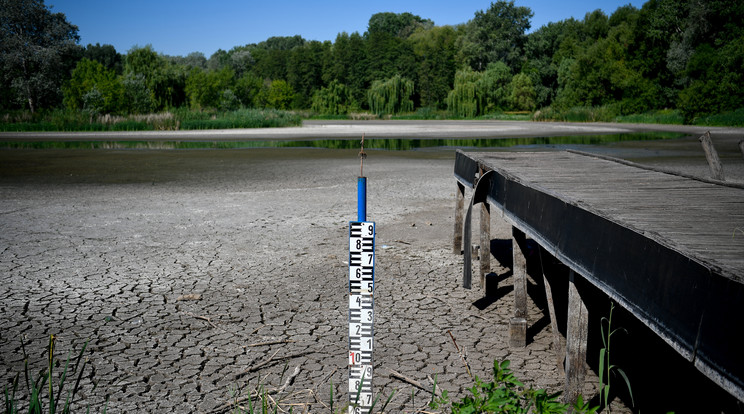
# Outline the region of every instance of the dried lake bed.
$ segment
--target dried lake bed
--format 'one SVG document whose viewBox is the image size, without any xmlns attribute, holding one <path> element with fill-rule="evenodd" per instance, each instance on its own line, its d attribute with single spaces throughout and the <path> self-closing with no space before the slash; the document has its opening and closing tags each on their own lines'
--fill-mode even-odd
<svg viewBox="0 0 744 414">
<path fill-rule="evenodd" d="M 232 389 L 281 388 L 298 367 L 299 371 L 276 398 L 283 410 L 328 412 L 331 385 L 337 410 L 346 400 L 347 303 L 346 298 L 347 222 L 356 217 L 357 149 L 256 148 L 252 149 L 9 149 L 0 151 L 0 374 L 5 385 L 23 368 L 22 337 L 35 373 L 44 366 L 49 334 L 57 335 L 57 355 L 63 357 L 88 339 L 89 374 L 81 386 L 83 401 L 96 411 L 108 397 L 108 412 L 225 412 L 229 406 Z M 451 253 L 454 204 L 453 147 L 407 151 L 370 150 L 364 167 L 368 182 L 368 218 L 378 223 L 375 307 L 375 392 L 386 396 L 396 390 L 389 406 L 393 412 L 412 412 L 425 406 L 431 395 L 389 374 L 394 371 L 429 386 L 429 376 L 454 397 L 462 397 L 472 382 L 448 332 L 464 350 L 473 373 L 488 379 L 494 359 L 509 359 L 517 376 L 532 385 L 558 391 L 562 384 L 537 280 L 531 289 L 529 345 L 524 349 L 509 349 L 507 336 L 512 304 L 508 268 L 496 266 L 500 289 L 486 302 L 481 291 L 460 288 L 461 257 Z M 437 138 L 446 133 L 459 138 L 513 136 L 549 136 L 551 123 L 443 123 L 434 128 L 416 123 L 329 123 L 307 123 L 308 131 L 230 131 L 204 132 L 199 136 L 159 133 L 145 135 L 144 140 L 227 140 L 312 139 L 325 128 L 328 138 L 401 137 Z M 552 150 L 570 147 L 705 176 L 708 168 L 697 140 L 698 127 L 668 127 L 689 138 L 596 145 L 565 144 L 531 145 L 503 150 Z M 744 180 L 744 161 L 735 144 L 744 137 L 743 129 L 713 129 L 726 172 L 733 180 Z M 134 140 L 134 135 L 82 134 L 32 134 L 20 136 L 1 134 L 0 141 L 37 140 Z M 495 239 L 508 239 L 509 226 L 495 216 L 492 226 Z M 557 124 L 554 129 L 590 134 L 591 124 Z M 632 127 L 602 123 L 599 133 Z M 595 376 L 587 382 L 586 396 L 596 390 Z"/>
</svg>

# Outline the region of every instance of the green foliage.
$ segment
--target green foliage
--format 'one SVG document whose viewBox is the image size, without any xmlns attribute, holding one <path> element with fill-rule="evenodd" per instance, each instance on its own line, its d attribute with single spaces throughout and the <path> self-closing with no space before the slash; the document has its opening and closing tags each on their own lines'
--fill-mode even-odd
<svg viewBox="0 0 744 414">
<path fill-rule="evenodd" d="M 83 54 L 83 57 L 101 63 L 106 69 L 114 71 L 118 76 L 123 72 L 123 59 L 121 54 L 117 52 L 113 45 L 107 44 L 101 45 L 97 42 L 95 45 L 89 44 L 87 45 Z"/>
<path fill-rule="evenodd" d="M 323 61 L 330 52 L 331 44 L 328 42 L 309 41 L 305 45 L 294 48 L 290 53 L 287 71 L 287 82 L 291 85 L 294 95 L 292 106 L 296 108 L 308 108 L 311 104 L 311 99 L 315 91 L 321 88 L 323 81 Z"/>
<path fill-rule="evenodd" d="M 51 335 L 49 340 L 47 365 L 46 369 L 41 371 L 36 379 L 30 378 L 28 356 L 25 349 L 25 343 L 21 340 L 22 349 L 24 354 L 24 377 L 26 386 L 25 395 L 20 395 L 23 391 L 19 390 L 19 383 L 20 373 L 16 374 L 10 390 L 6 384 L 4 388 L 5 408 L 5 414 L 15 414 L 24 409 L 30 414 L 40 414 L 46 412 L 50 414 L 58 413 L 69 414 L 74 406 L 75 398 L 80 390 L 83 376 L 88 360 L 83 357 L 88 344 L 87 340 L 77 356 L 73 360 L 71 351 L 62 365 L 55 357 L 54 353 L 56 340 L 55 335 Z M 55 372 L 55 367 L 63 366 L 62 372 Z M 106 405 L 103 406 L 102 413 L 106 413 Z M 27 403 L 20 400 L 28 398 Z M 91 411 L 88 406 L 86 412 Z M 74 383 L 70 384 L 71 379 Z"/>
<path fill-rule="evenodd" d="M 346 114 L 355 107 L 349 88 L 335 80 L 326 87 L 322 88 L 313 95 L 312 106 L 312 110 L 320 114 L 326 114 L 335 115 Z"/>
<path fill-rule="evenodd" d="M 499 110 L 512 109 L 510 105 L 510 98 L 512 86 L 511 83 L 513 79 L 511 71 L 504 62 L 498 61 L 499 62 L 490 63 L 487 68 L 482 74 L 476 86 L 483 104 L 480 114 L 483 114 Z"/>
<path fill-rule="evenodd" d="M 323 81 L 327 84 L 334 80 L 349 87 L 354 102 L 361 103 L 366 101 L 366 90 L 368 86 L 367 80 L 368 76 L 367 57 L 365 39 L 358 33 L 356 32 L 350 35 L 346 33 L 340 33 L 336 38 L 336 40 L 329 54 L 329 61 L 325 66 L 323 77 Z"/>
<path fill-rule="evenodd" d="M 60 86 L 69 75 L 63 65 L 65 56 L 79 47 L 75 44 L 79 39 L 77 27 L 69 23 L 63 13 L 52 13 L 42 0 L 0 0 L 0 70 L 2 83 L 1 87 L 9 97 L 23 108 L 27 107 L 33 113 L 39 108 L 58 104 L 61 100 Z M 1 105 L 8 105 L 4 100 Z"/>
<path fill-rule="evenodd" d="M 727 112 L 705 116 L 701 116 L 694 119 L 694 124 L 698 125 L 713 126 L 737 126 L 741 127 L 744 126 L 744 108 L 740 108 L 734 111 Z"/>
<path fill-rule="evenodd" d="M 366 35 L 366 55 L 368 79 L 372 80 L 387 79 L 398 75 L 402 77 L 410 79 L 414 76 L 415 70 L 415 59 L 410 42 L 400 38 L 384 32 L 373 32 Z"/>
<path fill-rule="evenodd" d="M 459 117 L 471 118 L 480 115 L 508 108 L 510 95 L 512 77 L 508 68 L 503 62 L 496 62 L 489 65 L 485 72 L 475 72 L 468 68 L 457 72 L 453 89 L 448 96 L 447 103 L 450 112 Z"/>
<path fill-rule="evenodd" d="M 523 46 L 527 38 L 525 33 L 530 27 L 530 20 L 534 13 L 527 7 L 515 6 L 513 0 L 507 1 L 499 0 L 490 4 L 489 9 L 485 11 L 477 11 L 473 19 L 467 23 L 464 35 L 459 39 L 460 45 L 459 59 L 462 64 L 468 65 L 475 70 L 484 70 L 491 63 L 502 61 L 512 68 L 518 67 L 521 58 Z"/>
<path fill-rule="evenodd" d="M 14 122 L 0 122 L 0 131 L 134 131 L 157 130 L 199 129 L 278 127 L 295 126 L 301 125 L 301 119 L 299 115 L 288 112 L 269 109 L 262 110 L 254 109 L 240 109 L 232 111 L 219 111 L 213 110 L 191 111 L 186 108 L 180 108 L 172 111 L 155 114 L 131 114 L 127 116 L 114 116 L 106 115 L 97 117 L 85 112 L 76 110 L 55 110 L 36 114 L 30 119 L 25 119 Z"/>
<path fill-rule="evenodd" d="M 379 114 L 395 114 L 403 112 L 409 112 L 413 110 L 413 104 L 412 97 L 414 90 L 414 83 L 410 80 L 397 75 L 389 79 L 374 81 L 367 94 L 369 106 L 372 112 Z"/>
<path fill-rule="evenodd" d="M 289 109 L 294 98 L 295 93 L 290 85 L 285 80 L 274 80 L 265 84 L 259 92 L 257 99 L 259 106 L 266 108 L 271 108 L 283 110 Z"/>
<path fill-rule="evenodd" d="M 448 112 L 443 110 L 438 110 L 432 107 L 418 107 L 415 112 L 396 115 L 391 116 L 391 119 L 404 120 L 443 120 L 448 118 Z"/>
<path fill-rule="evenodd" d="M 732 111 L 741 107 L 744 100 L 744 34 L 718 48 L 714 48 L 710 45 L 704 44 L 697 48 L 691 56 L 687 66 L 687 73 L 693 80 L 688 87 L 680 92 L 678 105 L 687 123 L 693 122 L 695 117 L 703 115 Z"/>
<path fill-rule="evenodd" d="M 104 109 L 105 101 L 101 92 L 95 86 L 85 93 L 82 98 L 83 102 L 83 110 L 90 115 L 91 118 L 100 114 Z"/>
<path fill-rule="evenodd" d="M 66 106 L 71 109 L 85 109 L 90 110 L 92 105 L 96 108 L 95 113 L 111 113 L 119 110 L 124 93 L 124 88 L 121 82 L 112 69 L 107 69 L 99 62 L 84 58 L 78 62 L 72 73 L 71 78 L 63 87 L 64 101 Z"/>
<path fill-rule="evenodd" d="M 417 80 L 414 80 L 421 107 L 444 107 L 447 95 L 452 88 L 456 69 L 455 61 L 457 33 L 451 26 L 444 26 L 417 30 L 407 39 L 411 44 L 416 60 L 416 74 Z"/>
<path fill-rule="evenodd" d="M 631 398 L 631 401 L 634 405 L 632 391 L 628 377 L 623 370 L 615 365 L 611 364 L 610 356 L 611 346 L 611 337 L 619 331 L 627 332 L 622 328 L 612 329 L 612 316 L 614 308 L 614 303 L 611 303 L 610 309 L 609 318 L 602 317 L 601 322 L 601 335 L 604 346 L 600 349 L 599 358 L 599 366 L 598 370 L 600 386 L 599 388 L 600 404 L 604 405 L 608 410 L 608 412 L 611 412 L 609 404 L 609 394 L 611 390 L 611 378 L 614 373 L 621 374 Z M 607 329 L 605 332 L 605 323 Z"/>
<path fill-rule="evenodd" d="M 477 84 L 480 78 L 479 74 L 468 67 L 468 68 L 458 71 L 455 76 L 454 87 L 447 97 L 447 106 L 450 112 L 459 117 L 468 118 L 477 116 L 481 111 L 482 105 Z"/>
<path fill-rule="evenodd" d="M 433 27 L 434 23 L 428 19 L 424 19 L 419 16 L 408 13 L 400 13 L 384 12 L 382 13 L 377 13 L 371 16 L 368 23 L 368 34 L 377 33 L 384 33 L 404 39 L 407 38 L 419 28 L 427 29 Z"/>
<path fill-rule="evenodd" d="M 234 101 L 238 98 L 231 89 L 234 82 L 234 73 L 232 69 L 225 67 L 218 71 L 207 71 L 196 68 L 193 68 L 186 79 L 186 84 L 185 91 L 190 103 L 192 109 L 217 108 L 221 108 L 222 106 L 226 91 L 229 89 Z"/>
<path fill-rule="evenodd" d="M 243 76 L 236 80 L 233 91 L 242 104 L 247 107 L 253 107 L 257 105 L 258 96 L 263 86 L 263 81 L 251 73 L 245 73 Z"/>
<path fill-rule="evenodd" d="M 153 50 L 151 44 L 144 47 L 134 47 L 127 53 L 125 61 L 125 75 L 143 76 L 147 88 L 151 91 L 153 102 L 156 110 L 160 110 L 179 106 L 185 103 L 187 98 L 186 87 L 187 75 L 185 67 L 176 67 L 167 59 Z"/>
<path fill-rule="evenodd" d="M 679 110 L 671 110 L 667 109 L 665 110 L 652 111 L 644 113 L 621 116 L 616 117 L 615 121 L 627 123 L 643 123 L 666 124 L 683 124 L 683 118 Z M 725 124 L 728 125 L 736 125 L 734 124 Z M 743 117 L 742 121 L 744 121 Z"/>
<path fill-rule="evenodd" d="M 558 401 L 559 393 L 549 394 L 545 389 L 535 390 L 531 388 L 525 388 L 524 384 L 516 378 L 509 368 L 510 362 L 506 360 L 500 363 L 494 360 L 493 375 L 493 381 L 485 383 L 476 377 L 475 384 L 470 390 L 472 395 L 464 398 L 460 401 L 452 403 L 452 414 L 491 413 L 564 413 L 569 412 L 569 406 Z M 573 407 L 572 413 L 596 413 L 596 407 L 590 407 L 580 399 Z M 442 399 L 432 399 L 431 408 L 436 408 L 447 402 Z"/>
<path fill-rule="evenodd" d="M 511 91 L 510 100 L 513 109 L 524 111 L 530 111 L 534 109 L 536 105 L 535 103 L 536 95 L 535 89 L 529 76 L 523 73 L 519 73 L 513 77 L 510 87 Z"/>
<path fill-rule="evenodd" d="M 132 114 L 142 114 L 152 112 L 155 108 L 155 104 L 152 91 L 147 86 L 144 75 L 129 73 L 123 77 L 124 99 L 122 105 L 122 109 L 126 112 Z"/>
<path fill-rule="evenodd" d="M 613 122 L 619 114 L 617 106 L 609 105 L 601 106 L 580 106 L 567 108 L 559 107 L 550 107 L 542 108 L 534 114 L 533 119 L 537 121 L 550 121 L 573 122 Z"/>
<path fill-rule="evenodd" d="M 301 120 L 298 115 L 285 111 L 269 109 L 241 109 L 233 111 L 215 113 L 205 112 L 188 112 L 178 111 L 180 122 L 180 129 L 184 130 L 201 129 L 255 128 L 283 127 L 292 126 L 297 126 L 301 124 Z"/>
<path fill-rule="evenodd" d="M 300 36 L 272 37 L 264 41 L 215 52 L 209 59 L 197 51 L 184 57 L 159 55 L 150 45 L 131 48 L 124 57 L 110 45 L 77 46 L 77 29 L 60 13 L 52 13 L 41 0 L 0 0 L 0 109 L 35 111 L 63 106 L 93 114 L 143 114 L 183 107 L 226 110 L 243 107 L 291 108 L 307 110 L 327 98 L 332 82 L 344 85 L 358 109 L 381 113 L 412 112 L 418 108 L 445 109 L 458 117 L 477 117 L 502 111 L 542 109 L 538 117 L 610 121 L 616 116 L 653 113 L 663 109 L 678 110 L 686 123 L 739 121 L 730 117 L 712 118 L 708 115 L 736 112 L 744 101 L 744 6 L 734 1 L 653 0 L 645 2 L 640 10 L 628 4 L 608 15 L 596 9 L 579 20 L 573 18 L 548 24 L 528 34 L 532 11 L 506 0 L 493 1 L 487 9 L 475 12 L 472 20 L 458 26 L 435 26 L 431 20 L 408 13 L 376 13 L 370 17 L 366 33 L 339 33 L 334 42 L 307 41 Z M 397 109 L 380 84 L 397 76 L 414 84 Z M 322 112 L 349 111 L 348 106 Z"/>
</svg>

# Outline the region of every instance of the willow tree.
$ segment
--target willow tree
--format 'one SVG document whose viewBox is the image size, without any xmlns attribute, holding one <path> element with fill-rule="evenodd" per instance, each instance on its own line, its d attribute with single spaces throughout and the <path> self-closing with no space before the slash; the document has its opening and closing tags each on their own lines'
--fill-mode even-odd
<svg viewBox="0 0 744 414">
<path fill-rule="evenodd" d="M 368 102 L 371 111 L 377 114 L 393 114 L 405 112 L 411 112 L 413 109 L 413 102 L 412 98 L 414 91 L 414 82 L 399 75 L 393 77 L 385 80 L 377 80 L 373 82 L 367 93 Z"/>
<path fill-rule="evenodd" d="M 350 89 L 345 85 L 334 79 L 327 87 L 323 87 L 314 93 L 312 100 L 312 110 L 320 114 L 335 115 L 346 114 L 352 109 L 354 105 Z"/>
<path fill-rule="evenodd" d="M 511 90 L 510 99 L 513 109 L 524 111 L 532 111 L 535 107 L 536 92 L 531 79 L 526 73 L 519 73 L 513 77 L 511 84 Z"/>
<path fill-rule="evenodd" d="M 478 115 L 482 106 L 479 95 L 478 86 L 481 74 L 467 67 L 467 68 L 456 72 L 453 90 L 448 93 L 447 100 L 447 105 L 450 112 L 457 116 L 466 118 L 473 117 Z"/>
</svg>

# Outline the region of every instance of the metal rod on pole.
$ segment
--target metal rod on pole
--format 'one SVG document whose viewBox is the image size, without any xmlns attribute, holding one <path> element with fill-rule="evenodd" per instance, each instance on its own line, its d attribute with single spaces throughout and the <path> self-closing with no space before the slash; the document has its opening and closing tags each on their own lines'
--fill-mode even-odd
<svg viewBox="0 0 744 414">
<path fill-rule="evenodd" d="M 361 142 L 361 149 L 359 153 L 360 161 L 360 175 L 358 178 L 358 222 L 366 221 L 366 208 L 367 204 L 366 199 L 366 178 L 363 173 L 363 162 L 367 155 L 364 151 L 364 133 Z"/>
</svg>

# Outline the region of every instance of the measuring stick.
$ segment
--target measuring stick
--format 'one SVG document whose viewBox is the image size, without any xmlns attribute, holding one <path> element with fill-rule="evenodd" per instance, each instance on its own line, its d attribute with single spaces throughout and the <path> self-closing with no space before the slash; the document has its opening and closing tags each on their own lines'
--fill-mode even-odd
<svg viewBox="0 0 744 414">
<path fill-rule="evenodd" d="M 373 401 L 372 383 L 373 371 L 373 338 L 374 304 L 373 300 L 374 286 L 375 232 L 375 223 L 366 221 L 366 177 L 360 176 L 358 180 L 358 220 L 349 223 L 349 264 L 348 281 L 349 305 L 349 414 L 366 414 L 370 412 Z M 363 174 L 363 161 L 366 156 L 364 152 L 364 136 L 362 142 L 360 174 Z"/>
</svg>

